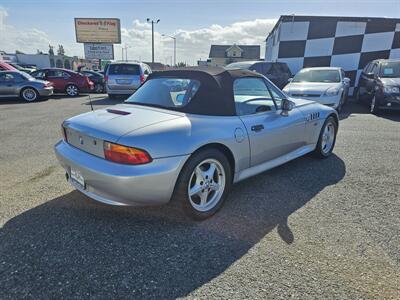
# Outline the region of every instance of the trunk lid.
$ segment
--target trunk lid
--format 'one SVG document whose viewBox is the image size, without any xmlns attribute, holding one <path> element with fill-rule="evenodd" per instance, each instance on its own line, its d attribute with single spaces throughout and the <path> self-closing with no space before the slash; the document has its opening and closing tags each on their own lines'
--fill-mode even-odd
<svg viewBox="0 0 400 300">
<path fill-rule="evenodd" d="M 182 117 L 182 113 L 155 108 L 128 104 L 120 104 L 108 108 L 82 114 L 75 117 L 71 118 L 64 122 L 68 143 L 84 151 L 100 157 L 104 157 L 103 145 L 103 141 L 107 141 L 116 143 L 120 137 L 136 130 L 162 122 Z"/>
</svg>

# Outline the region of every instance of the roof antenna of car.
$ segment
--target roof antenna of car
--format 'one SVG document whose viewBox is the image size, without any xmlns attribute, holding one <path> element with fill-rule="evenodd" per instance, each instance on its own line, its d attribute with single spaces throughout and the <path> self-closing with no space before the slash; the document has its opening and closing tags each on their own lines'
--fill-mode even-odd
<svg viewBox="0 0 400 300">
<path fill-rule="evenodd" d="M 91 111 L 93 111 L 93 107 L 90 94 L 88 94 L 90 106 L 91 106 Z"/>
</svg>

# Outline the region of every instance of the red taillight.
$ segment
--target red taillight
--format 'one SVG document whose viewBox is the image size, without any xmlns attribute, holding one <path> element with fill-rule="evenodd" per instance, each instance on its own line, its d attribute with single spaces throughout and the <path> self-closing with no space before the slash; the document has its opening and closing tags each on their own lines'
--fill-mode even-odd
<svg viewBox="0 0 400 300">
<path fill-rule="evenodd" d="M 145 81 L 145 77 L 142 73 L 140 76 L 140 83 L 143 83 Z"/>
<path fill-rule="evenodd" d="M 108 76 L 104 76 L 104 81 L 107 82 L 108 80 Z"/>
<path fill-rule="evenodd" d="M 66 129 L 62 124 L 61 128 L 62 136 L 63 136 L 63 140 L 66 142 L 68 142 L 67 138 Z"/>
<path fill-rule="evenodd" d="M 104 151 L 105 159 L 118 163 L 135 165 L 144 164 L 151 162 L 152 160 L 151 156 L 145 151 L 140 149 L 125 146 L 104 141 Z"/>
</svg>

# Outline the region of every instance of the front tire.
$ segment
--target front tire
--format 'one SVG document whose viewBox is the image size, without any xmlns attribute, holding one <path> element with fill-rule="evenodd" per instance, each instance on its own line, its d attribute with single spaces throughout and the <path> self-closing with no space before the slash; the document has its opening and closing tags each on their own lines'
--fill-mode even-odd
<svg viewBox="0 0 400 300">
<path fill-rule="evenodd" d="M 329 157 L 332 153 L 333 149 L 335 145 L 338 126 L 336 119 L 331 116 L 327 118 L 327 119 L 322 127 L 319 137 L 319 139 L 315 150 L 314 151 L 314 156 L 318 157 L 319 158 L 325 158 Z"/>
<path fill-rule="evenodd" d="M 38 99 L 39 99 L 39 94 L 34 88 L 28 87 L 22 90 L 20 94 L 20 97 L 27 102 L 32 102 Z"/>
<path fill-rule="evenodd" d="M 215 214 L 221 207 L 232 185 L 232 173 L 230 163 L 224 154 L 216 149 L 211 148 L 195 153 L 186 163 L 181 172 L 177 181 L 173 196 L 173 201 L 179 201 L 183 207 L 183 211 L 190 217 L 196 220 L 203 220 L 208 218 Z"/>
<path fill-rule="evenodd" d="M 79 90 L 77 86 L 73 84 L 69 84 L 71 85 L 67 85 L 65 89 L 67 95 L 71 97 L 75 97 L 79 95 Z"/>
<path fill-rule="evenodd" d="M 371 100 L 370 105 L 369 109 L 370 107 L 370 112 L 373 114 L 379 114 L 379 103 L 377 101 L 376 96 L 372 96 L 374 97 Z"/>
</svg>

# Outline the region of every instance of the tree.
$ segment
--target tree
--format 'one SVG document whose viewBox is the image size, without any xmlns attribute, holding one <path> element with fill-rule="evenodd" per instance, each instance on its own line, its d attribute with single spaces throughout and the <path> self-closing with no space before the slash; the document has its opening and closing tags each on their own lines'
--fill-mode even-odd
<svg viewBox="0 0 400 300">
<path fill-rule="evenodd" d="M 63 45 L 58 45 L 58 47 L 57 54 L 61 56 L 64 56 L 65 55 L 65 51 L 63 47 Z"/>
<path fill-rule="evenodd" d="M 176 66 L 179 67 L 185 67 L 188 65 L 184 62 L 178 62 Z"/>
<path fill-rule="evenodd" d="M 49 48 L 48 52 L 50 56 L 54 56 L 54 46 L 51 46 L 49 43 Z"/>
</svg>

